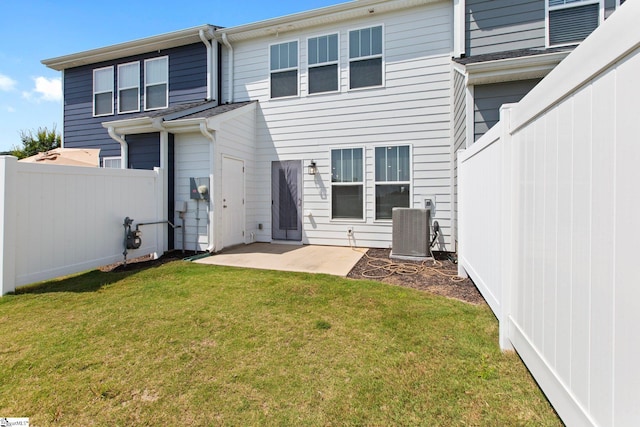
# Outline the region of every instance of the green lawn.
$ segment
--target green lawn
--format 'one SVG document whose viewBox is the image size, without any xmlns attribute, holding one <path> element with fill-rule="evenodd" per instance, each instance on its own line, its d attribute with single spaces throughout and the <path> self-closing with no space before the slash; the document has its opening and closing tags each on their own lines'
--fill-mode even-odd
<svg viewBox="0 0 640 427">
<path fill-rule="evenodd" d="M 135 272 L 108 273 L 96 271 L 48 283 L 0 299 L 0 417 L 29 417 L 33 426 L 285 425 L 468 426 L 562 425 L 516 354 L 501 354 L 497 342 L 497 323 L 489 309 L 371 281 L 357 281 L 329 276 L 215 267 L 178 261 Z"/>
</svg>

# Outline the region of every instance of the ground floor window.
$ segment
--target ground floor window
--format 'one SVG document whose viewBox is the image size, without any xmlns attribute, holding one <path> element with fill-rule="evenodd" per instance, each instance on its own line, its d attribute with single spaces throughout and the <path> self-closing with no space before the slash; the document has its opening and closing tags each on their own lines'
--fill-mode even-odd
<svg viewBox="0 0 640 427">
<path fill-rule="evenodd" d="M 399 146 L 384 146 L 375 148 L 375 219 L 379 220 L 392 219 L 392 208 L 397 207 L 410 207 L 411 173 L 410 146 L 406 145 Z"/>
<path fill-rule="evenodd" d="M 119 157 L 104 157 L 103 160 L 103 167 L 106 168 L 121 168 L 121 158 Z"/>
<path fill-rule="evenodd" d="M 332 219 L 364 219 L 364 199 L 363 148 L 348 148 L 346 149 L 335 149 L 331 151 L 331 164 L 332 176 L 331 180 L 332 208 Z"/>
</svg>

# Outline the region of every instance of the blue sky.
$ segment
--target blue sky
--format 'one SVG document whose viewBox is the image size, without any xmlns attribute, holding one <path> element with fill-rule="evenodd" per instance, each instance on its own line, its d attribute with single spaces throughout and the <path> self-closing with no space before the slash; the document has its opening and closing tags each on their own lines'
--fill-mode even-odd
<svg viewBox="0 0 640 427">
<path fill-rule="evenodd" d="M 20 130 L 34 130 L 42 126 L 62 128 L 61 74 L 42 65 L 41 60 L 60 56 L 205 24 L 211 24 L 229 27 L 341 3 L 346 0 L 264 0 L 224 1 L 220 0 L 160 1 L 115 0 L 109 1 L 29 1 L 0 0 L 0 151 L 6 151 L 21 145 L 19 135 Z"/>
</svg>

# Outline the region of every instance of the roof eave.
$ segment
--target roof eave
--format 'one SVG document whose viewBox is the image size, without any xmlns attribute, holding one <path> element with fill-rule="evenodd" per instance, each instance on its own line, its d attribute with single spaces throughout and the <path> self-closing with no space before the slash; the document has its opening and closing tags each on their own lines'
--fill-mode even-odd
<svg viewBox="0 0 640 427">
<path fill-rule="evenodd" d="M 467 85 L 473 85 L 495 83 L 528 79 L 541 78 L 545 76 L 562 61 L 565 57 L 569 55 L 570 51 L 563 51 L 550 53 L 489 61 L 466 64 L 464 68 L 468 76 Z"/>
<path fill-rule="evenodd" d="M 91 50 L 58 57 L 49 59 L 42 60 L 41 63 L 50 68 L 59 71 L 69 68 L 111 60 L 185 45 L 200 42 L 201 40 L 199 35 L 201 30 L 205 31 L 209 39 L 213 38 L 213 33 L 216 27 L 207 24 L 201 26 L 127 42 Z"/>
</svg>

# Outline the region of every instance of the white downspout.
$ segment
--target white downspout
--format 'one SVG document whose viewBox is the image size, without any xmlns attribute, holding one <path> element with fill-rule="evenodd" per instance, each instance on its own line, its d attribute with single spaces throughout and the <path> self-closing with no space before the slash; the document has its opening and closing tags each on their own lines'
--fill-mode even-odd
<svg viewBox="0 0 640 427">
<path fill-rule="evenodd" d="M 211 207 L 213 205 L 213 199 L 216 193 L 213 189 L 214 185 L 214 152 L 215 136 L 207 126 L 207 122 L 201 122 L 199 126 L 201 134 L 210 141 L 209 150 L 209 179 L 211 188 L 209 188 L 209 220 L 208 234 L 209 244 L 205 251 L 210 253 L 214 253 L 216 249 L 215 227 L 214 216 L 214 211 Z"/>
<path fill-rule="evenodd" d="M 199 29 L 199 36 L 201 40 L 206 46 L 207 58 L 207 100 L 212 100 L 212 87 L 213 89 L 212 74 L 213 70 L 212 63 L 212 46 L 210 40 L 208 40 L 203 29 Z"/>
<path fill-rule="evenodd" d="M 233 48 L 229 42 L 226 33 L 222 33 L 222 40 L 225 45 L 229 50 L 229 55 L 228 62 L 229 60 L 228 83 L 228 103 L 233 103 L 234 97 L 233 89 L 234 75 L 233 76 L 234 70 L 234 53 Z"/>
<path fill-rule="evenodd" d="M 125 140 L 123 136 L 117 135 L 113 126 L 109 126 L 107 129 L 110 137 L 114 140 L 120 143 L 121 149 L 121 169 L 128 169 L 128 144 Z"/>
</svg>

